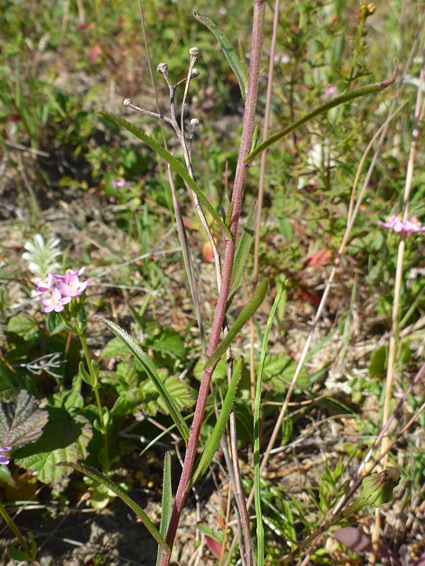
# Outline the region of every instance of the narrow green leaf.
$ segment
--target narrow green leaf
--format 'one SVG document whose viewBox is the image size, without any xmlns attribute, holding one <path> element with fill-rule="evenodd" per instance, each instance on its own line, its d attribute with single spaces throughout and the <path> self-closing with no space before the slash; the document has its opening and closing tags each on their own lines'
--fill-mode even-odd
<svg viewBox="0 0 425 566">
<path fill-rule="evenodd" d="M 180 176 L 189 187 L 198 197 L 202 205 L 211 215 L 215 221 L 222 229 L 230 239 L 232 236 L 229 229 L 225 224 L 217 212 L 200 189 L 189 175 L 183 165 L 167 151 L 142 131 L 129 122 L 122 118 L 113 114 L 105 112 L 99 112 L 100 115 L 109 119 L 125 128 L 147 145 L 168 163 L 173 170 Z"/>
<path fill-rule="evenodd" d="M 63 462 L 58 462 L 57 466 L 69 467 L 89 477 L 98 482 L 117 495 L 139 518 L 160 546 L 169 554 L 171 550 L 163 537 L 159 532 L 148 516 L 139 505 L 126 494 L 121 488 L 105 475 L 94 468 L 79 463 Z"/>
<path fill-rule="evenodd" d="M 165 539 L 167 532 L 172 511 L 172 492 L 171 469 L 171 457 L 169 452 L 166 452 L 164 458 L 163 481 L 162 506 L 160 529 L 161 536 Z M 158 550 L 156 566 L 160 566 L 160 563 L 162 555 L 162 550 L 161 546 L 158 546 Z"/>
<path fill-rule="evenodd" d="M 247 156 L 245 163 L 249 162 L 278 141 L 285 137 L 305 123 L 335 107 L 360 97 L 378 92 L 384 89 L 395 81 L 397 74 L 397 68 L 393 74 L 388 80 L 382 82 L 369 85 L 344 94 L 333 99 L 321 105 L 314 110 L 279 132 L 273 135 L 264 141 Z"/>
<path fill-rule="evenodd" d="M 196 481 L 202 477 L 207 470 L 217 450 L 228 420 L 230 413 L 232 409 L 237 388 L 242 373 L 243 365 L 243 358 L 240 358 L 237 363 L 234 369 L 231 381 L 229 385 L 221 411 L 212 433 L 207 442 L 201 457 L 194 469 L 190 483 L 187 489 L 189 489 Z"/>
<path fill-rule="evenodd" d="M 237 334 L 258 308 L 264 299 L 268 289 L 268 279 L 265 279 L 262 283 L 258 285 L 254 294 L 249 303 L 241 313 L 226 336 L 218 346 L 206 363 L 204 370 L 214 367 Z"/>
<path fill-rule="evenodd" d="M 249 214 L 246 225 L 241 236 L 235 256 L 231 279 L 228 307 L 235 293 L 239 287 L 240 281 L 249 256 L 250 249 L 254 238 L 257 215 L 257 203 L 254 201 Z"/>
<path fill-rule="evenodd" d="M 142 349 L 137 341 L 126 333 L 123 329 L 111 321 L 101 316 L 97 316 L 113 333 L 125 343 L 143 367 L 151 379 L 158 391 L 171 416 L 184 440 L 186 444 L 189 436 L 189 429 L 181 414 L 167 390 L 162 380 L 158 375 L 155 367 L 152 362 Z"/>
<path fill-rule="evenodd" d="M 261 504 L 260 473 L 260 417 L 261 395 L 263 373 L 266 359 L 267 349 L 269 336 L 276 311 L 283 294 L 284 288 L 282 287 L 276 297 L 268 319 L 265 332 L 263 337 L 259 368 L 256 377 L 256 386 L 254 406 L 254 492 L 255 506 L 257 521 L 257 562 L 258 566 L 263 566 L 264 562 L 264 530 L 262 517 Z"/>
<path fill-rule="evenodd" d="M 242 96 L 245 101 L 246 98 L 246 94 L 248 86 L 248 73 L 245 64 L 239 58 L 227 37 L 213 21 L 206 17 L 199 15 L 195 10 L 193 13 L 194 17 L 211 31 L 219 42 L 222 50 L 238 81 Z"/>
</svg>

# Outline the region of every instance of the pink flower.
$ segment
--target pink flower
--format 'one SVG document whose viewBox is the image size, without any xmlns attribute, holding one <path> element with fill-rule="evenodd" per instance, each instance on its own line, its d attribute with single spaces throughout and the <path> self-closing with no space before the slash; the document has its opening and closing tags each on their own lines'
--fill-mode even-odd
<svg viewBox="0 0 425 566">
<path fill-rule="evenodd" d="M 1 454 L 0 455 L 0 465 L 5 465 L 9 464 L 9 460 L 5 455 Z M 4 452 L 9 450 L 12 448 L 10 447 L 1 447 L 0 445 L 0 452 Z"/>
<path fill-rule="evenodd" d="M 336 87 L 333 85 L 331 85 L 325 90 L 324 95 L 327 99 L 331 98 L 336 91 Z"/>
<path fill-rule="evenodd" d="M 54 311 L 56 312 L 60 312 L 64 310 L 64 305 L 71 301 L 72 297 L 68 296 L 62 297 L 60 290 L 56 287 L 51 288 L 51 294 L 50 298 L 44 299 L 39 300 L 45 306 L 41 311 L 46 313 Z"/>
<path fill-rule="evenodd" d="M 85 271 L 86 267 L 87 266 L 82 266 L 81 268 L 76 271 L 69 269 L 66 271 L 65 275 L 54 274 L 53 276 L 56 280 L 60 280 L 65 281 L 67 275 L 75 275 L 78 277 Z"/>
<path fill-rule="evenodd" d="M 57 283 L 57 287 L 63 297 L 67 297 L 72 298 L 80 296 L 86 288 L 88 284 L 87 278 L 82 282 L 79 281 L 79 277 L 76 273 L 66 272 L 64 279 L 61 278 Z"/>
<path fill-rule="evenodd" d="M 377 224 L 380 225 L 397 233 L 402 232 L 406 232 L 406 235 L 409 236 L 416 232 L 425 232 L 425 227 L 418 220 L 416 215 L 413 215 L 411 219 L 409 220 L 402 221 L 401 217 L 393 214 L 386 222 L 378 221 Z"/>
<path fill-rule="evenodd" d="M 52 273 L 49 272 L 46 279 L 42 280 L 43 279 L 39 279 L 37 282 L 37 292 L 41 293 L 50 290 L 53 286 L 55 282 L 55 279 Z"/>
<path fill-rule="evenodd" d="M 126 181 L 122 180 L 118 180 L 118 181 L 113 180 L 112 182 L 112 186 L 115 188 L 119 188 L 131 186 L 131 182 Z"/>
</svg>

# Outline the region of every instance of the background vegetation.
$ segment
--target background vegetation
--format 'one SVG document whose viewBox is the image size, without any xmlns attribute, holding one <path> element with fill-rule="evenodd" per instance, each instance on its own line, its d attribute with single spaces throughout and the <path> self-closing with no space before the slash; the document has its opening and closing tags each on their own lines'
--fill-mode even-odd
<svg viewBox="0 0 425 566">
<path fill-rule="evenodd" d="M 0 444 L 5 447 L 10 418 L 8 402 L 23 407 L 23 426 L 29 418 L 41 435 L 17 443 L 9 466 L 0 466 L 0 501 L 26 535 L 32 530 L 41 553 L 40 564 L 51 554 L 57 563 L 113 564 L 128 520 L 116 497 L 93 480 L 54 464 L 77 460 L 103 470 L 159 520 L 164 454 L 171 452 L 173 489 L 178 480 L 183 447 L 163 399 L 148 377 L 149 372 L 93 315 L 109 317 L 139 341 L 172 398 L 190 426 L 203 365 L 199 336 L 181 257 L 166 166 L 151 149 L 98 112 L 112 112 L 129 120 L 162 145 L 160 122 L 121 106 L 127 96 L 139 107 L 157 112 L 136 2 L 70 2 L 0 0 L 0 235 L 0 344 Z M 265 196 L 258 252 L 258 279 L 271 279 L 267 298 L 233 343 L 235 357 L 242 355 L 246 362 L 235 404 L 243 487 L 247 496 L 253 485 L 253 398 L 249 372 L 250 323 L 256 332 L 253 364 L 258 369 L 266 324 L 276 294 L 283 291 L 270 334 L 261 401 L 261 453 L 266 449 L 346 229 L 350 208 L 366 178 L 366 191 L 340 260 L 327 302 L 272 453 L 261 479 L 266 564 L 277 564 L 322 523 L 382 428 L 392 315 L 397 300 L 396 348 L 391 413 L 422 364 L 425 321 L 424 239 L 421 232 L 400 235 L 376 223 L 407 211 L 405 193 L 419 90 L 423 90 L 423 10 L 414 2 L 377 3 L 376 10 L 341 0 L 293 1 L 280 5 L 268 132 L 276 133 L 337 95 L 390 78 L 396 59 L 399 70 L 397 81 L 381 92 L 359 98 L 325 112 L 269 148 L 264 176 Z M 242 125 L 243 104 L 238 83 L 214 36 L 192 16 L 194 6 L 186 1 L 153 0 L 142 5 L 152 68 L 165 61 L 175 83 L 187 74 L 190 47 L 199 47 L 198 77 L 191 81 L 186 117 L 200 120 L 191 145 L 197 182 L 217 210 L 225 215 L 234 178 Z M 402 468 L 401 487 L 381 526 L 381 560 L 400 561 L 405 547 L 413 562 L 423 554 L 424 417 L 421 412 L 391 450 L 388 464 Z M 236 563 L 238 552 L 230 553 L 235 524 L 227 510 L 228 482 L 220 450 L 207 475 L 192 489 L 173 558 L 179 563 Z M 96 362 L 98 383 L 84 368 L 81 343 L 57 314 L 41 314 L 39 301 L 31 296 L 35 277 L 85 266 L 89 283 L 82 304 L 88 357 Z M 211 251 L 186 189 L 178 178 L 176 189 L 192 252 L 203 320 L 209 333 L 217 297 Z M 200 0 L 196 12 L 215 21 L 249 65 L 252 7 L 250 2 Z M 80 530 L 70 536 L 83 544 L 77 552 L 62 543 L 70 534 L 46 535 L 57 522 L 84 508 L 108 509 L 114 520 L 100 528 L 110 533 L 110 545 Z M 362 563 L 358 547 L 331 539 L 311 549 L 314 563 Z M 408 217 L 425 218 L 424 154 L 419 135 L 408 203 Z M 274 5 L 267 4 L 257 115 L 260 141 L 265 112 Z M 424 402 L 423 380 L 418 380 L 389 429 L 391 442 Z M 121 563 L 154 564 L 155 552 L 148 534 L 142 550 L 137 538 L 119 550 Z M 232 325 L 253 293 L 251 253 L 239 291 L 227 315 Z M 256 158 L 247 178 L 242 216 L 244 224 L 258 195 L 260 158 Z M 201 454 L 216 420 L 211 396 L 200 438 Z M 219 405 L 226 390 L 226 364 L 222 359 L 213 376 Z M 154 72 L 161 113 L 169 115 L 169 93 L 163 78 Z M 378 149 L 364 154 L 373 136 L 396 109 Z M 393 290 L 401 239 L 405 244 L 400 289 Z M 173 130 L 164 128 L 169 151 L 182 158 Z M 370 510 L 357 513 L 353 521 L 368 530 L 373 515 Z M 6 524 L 0 524 L 4 555 L 12 542 Z M 92 523 L 99 525 L 106 511 L 99 511 Z M 110 440 L 105 464 L 104 437 Z M 31 270 L 30 260 L 40 266 L 41 272 Z M 348 525 L 343 515 L 337 527 Z"/>
</svg>

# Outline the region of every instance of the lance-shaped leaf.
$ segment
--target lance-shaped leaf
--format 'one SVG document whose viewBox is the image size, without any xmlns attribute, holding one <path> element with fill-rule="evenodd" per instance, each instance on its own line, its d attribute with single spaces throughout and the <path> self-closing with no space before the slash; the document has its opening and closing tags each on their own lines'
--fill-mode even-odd
<svg viewBox="0 0 425 566">
<path fill-rule="evenodd" d="M 45 410 L 38 409 L 37 400 L 26 391 L 22 390 L 17 397 L 7 402 L 0 402 L 0 444 L 6 446 L 10 446 L 14 448 L 36 441 L 43 434 L 43 428 L 46 424 L 48 419 L 48 414 Z"/>
<path fill-rule="evenodd" d="M 246 307 L 241 313 L 224 339 L 220 343 L 205 364 L 204 371 L 214 367 L 235 337 L 245 324 L 251 317 L 253 315 L 264 299 L 268 289 L 268 279 L 265 279 L 262 283 L 258 285 L 253 296 Z"/>
<path fill-rule="evenodd" d="M 198 197 L 202 205 L 211 215 L 215 221 L 229 238 L 232 238 L 229 228 L 225 224 L 220 216 L 208 200 L 205 195 L 189 175 L 183 165 L 167 151 L 142 131 L 129 122 L 122 118 L 113 114 L 105 112 L 100 112 L 99 114 L 124 127 L 147 145 L 168 163 L 173 170 L 180 176 L 187 185 Z"/>
<path fill-rule="evenodd" d="M 232 300 L 234 295 L 239 287 L 240 281 L 246 264 L 248 259 L 255 232 L 255 228 L 257 216 L 257 205 L 255 201 L 252 206 L 245 226 L 236 251 L 232 273 L 231 280 L 228 304 L 228 308 Z"/>
<path fill-rule="evenodd" d="M 394 82 L 397 76 L 397 66 L 394 73 L 388 80 L 366 86 L 344 94 L 333 99 L 325 103 L 284 129 L 268 138 L 264 141 L 247 156 L 245 163 L 249 162 L 271 146 L 288 135 L 301 126 L 316 117 L 330 110 L 335 107 L 365 95 L 372 94 L 381 91 Z"/>
<path fill-rule="evenodd" d="M 126 494 L 121 488 L 105 475 L 94 468 L 81 464 L 65 462 L 58 462 L 57 466 L 69 467 L 89 477 L 98 482 L 117 495 L 139 518 L 160 546 L 169 554 L 170 550 L 168 545 L 163 537 L 148 516 L 139 505 Z"/>
<path fill-rule="evenodd" d="M 232 409 L 237 388 L 242 373 L 243 363 L 243 358 L 240 358 L 235 366 L 232 377 L 225 398 L 219 417 L 215 425 L 212 433 L 207 442 L 199 461 L 195 466 L 191 481 L 187 488 L 187 490 L 199 479 L 202 477 L 207 470 L 217 450 Z"/>
<path fill-rule="evenodd" d="M 362 484 L 361 498 L 368 504 L 372 504 L 377 508 L 383 504 L 391 501 L 393 496 L 393 489 L 397 486 L 401 476 L 401 469 L 397 467 L 391 467 L 379 473 L 371 475 L 363 479 Z"/>
<path fill-rule="evenodd" d="M 163 381 L 157 373 L 155 366 L 150 359 L 144 352 L 138 342 L 117 325 L 111 321 L 101 316 L 97 316 L 121 341 L 125 343 L 142 366 L 154 384 L 170 414 L 179 430 L 185 442 L 187 442 L 189 435 L 189 429 L 175 403 L 164 385 Z"/>
<path fill-rule="evenodd" d="M 256 378 L 254 410 L 254 484 L 255 507 L 257 520 L 257 562 L 259 566 L 264 565 L 264 536 L 263 517 L 261 509 L 260 470 L 260 417 L 261 395 L 263 376 L 268 344 L 269 336 L 276 311 L 285 289 L 282 287 L 275 300 L 268 319 L 262 343 L 260 362 Z"/>
<path fill-rule="evenodd" d="M 246 66 L 239 58 L 226 35 L 222 31 L 213 21 L 206 17 L 199 15 L 195 10 L 193 13 L 194 17 L 211 31 L 217 39 L 226 58 L 238 81 L 242 96 L 245 101 L 246 97 L 246 94 L 248 86 L 248 74 Z"/>
</svg>

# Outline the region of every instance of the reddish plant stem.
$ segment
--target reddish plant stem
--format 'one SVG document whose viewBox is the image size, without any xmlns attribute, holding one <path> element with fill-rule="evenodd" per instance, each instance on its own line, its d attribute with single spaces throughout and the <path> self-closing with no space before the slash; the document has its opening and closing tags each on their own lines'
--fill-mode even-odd
<svg viewBox="0 0 425 566">
<path fill-rule="evenodd" d="M 243 162 L 250 152 L 251 147 L 257 96 L 263 34 L 265 5 L 265 0 L 254 0 L 252 45 L 249 78 L 245 107 L 243 128 L 232 196 L 233 210 L 229 228 L 233 238 L 225 237 L 225 243 L 222 282 L 215 312 L 207 353 L 209 358 L 219 343 L 228 299 L 235 252 L 236 238 L 245 182 L 249 165 Z M 182 472 L 177 490 L 173 509 L 166 538 L 167 542 L 172 549 L 195 459 L 197 444 L 204 415 L 211 379 L 212 369 L 204 371 L 201 382 Z M 169 566 L 171 556 L 163 551 L 161 559 L 161 566 Z"/>
</svg>

